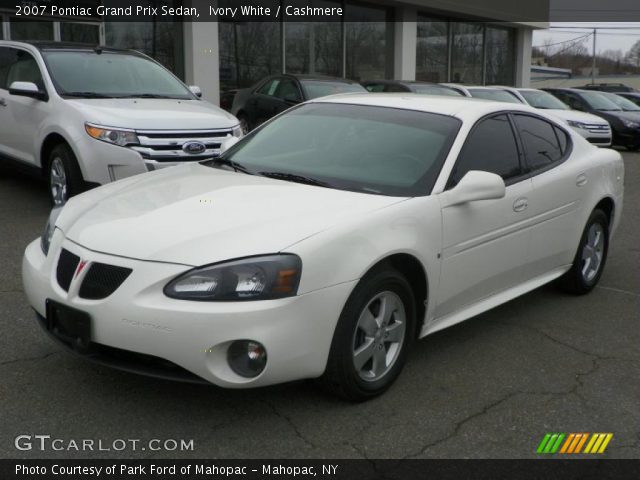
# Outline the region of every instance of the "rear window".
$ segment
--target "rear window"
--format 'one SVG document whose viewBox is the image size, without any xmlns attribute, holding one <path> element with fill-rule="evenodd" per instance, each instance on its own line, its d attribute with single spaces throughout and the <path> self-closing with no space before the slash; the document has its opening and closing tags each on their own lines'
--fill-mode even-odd
<svg viewBox="0 0 640 480">
<path fill-rule="evenodd" d="M 301 83 L 307 95 L 307 99 L 312 99 L 335 94 L 346 93 L 362 93 L 367 91 L 365 88 L 358 84 L 354 83 L 323 81 L 311 80 L 302 80 Z"/>
<path fill-rule="evenodd" d="M 496 101 L 521 104 L 522 102 L 514 96 L 506 91 L 502 90 L 482 89 L 477 89 L 469 88 L 468 90 L 473 98 L 477 98 Z"/>
<path fill-rule="evenodd" d="M 561 160 L 566 152 L 568 140 L 563 131 L 546 121 L 532 116 L 516 114 L 514 117 L 524 148 L 528 166 L 533 171 L 544 169 L 549 166 Z"/>
</svg>

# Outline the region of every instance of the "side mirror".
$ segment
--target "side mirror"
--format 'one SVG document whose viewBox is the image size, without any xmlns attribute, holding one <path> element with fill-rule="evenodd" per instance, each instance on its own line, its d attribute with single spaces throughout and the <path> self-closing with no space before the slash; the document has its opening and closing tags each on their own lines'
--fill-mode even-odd
<svg viewBox="0 0 640 480">
<path fill-rule="evenodd" d="M 447 191 L 442 194 L 442 203 L 443 207 L 450 207 L 474 201 L 496 199 L 505 197 L 506 186 L 502 178 L 498 175 L 484 171 L 478 171 L 474 170 L 468 172 L 453 189 Z"/>
<path fill-rule="evenodd" d="M 189 89 L 196 97 L 201 98 L 202 96 L 202 92 L 199 86 L 193 85 L 188 87 L 190 88 Z"/>
<path fill-rule="evenodd" d="M 220 155 L 228 150 L 240 140 L 238 137 L 228 135 L 221 143 L 220 150 Z"/>
<path fill-rule="evenodd" d="M 28 97 L 40 100 L 47 100 L 48 98 L 46 92 L 40 90 L 36 84 L 32 82 L 27 82 L 15 81 L 10 84 L 9 91 L 11 95 Z"/>
</svg>

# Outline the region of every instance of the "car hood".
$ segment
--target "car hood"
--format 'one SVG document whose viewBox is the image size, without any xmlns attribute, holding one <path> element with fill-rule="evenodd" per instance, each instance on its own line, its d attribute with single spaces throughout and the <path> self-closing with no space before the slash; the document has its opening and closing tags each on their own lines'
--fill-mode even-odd
<svg viewBox="0 0 640 480">
<path fill-rule="evenodd" d="M 83 116 L 91 123 L 113 127 L 144 130 L 209 129 L 228 128 L 238 124 L 238 120 L 231 114 L 207 102 L 198 100 L 152 99 L 77 99 L 65 100 L 71 105 L 82 112 Z"/>
<path fill-rule="evenodd" d="M 64 209 L 57 224 L 73 242 L 94 251 L 143 260 L 168 262 L 194 266 L 252 255 L 275 253 L 334 225 L 405 200 L 401 198 L 352 192 L 299 184 L 208 167 L 196 163 L 162 170 L 130 179 L 93 190 L 71 200 Z"/>
<path fill-rule="evenodd" d="M 608 122 L 602 118 L 588 113 L 575 110 L 549 109 L 545 111 L 565 121 L 573 121 L 585 123 L 590 124 L 608 124 Z"/>
</svg>

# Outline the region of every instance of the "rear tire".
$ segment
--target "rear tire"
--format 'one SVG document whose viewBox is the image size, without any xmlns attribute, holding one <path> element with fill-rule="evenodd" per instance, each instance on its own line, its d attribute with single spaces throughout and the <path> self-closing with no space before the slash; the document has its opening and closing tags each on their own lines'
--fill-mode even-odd
<svg viewBox="0 0 640 480">
<path fill-rule="evenodd" d="M 75 155 L 69 146 L 65 144 L 60 144 L 53 148 L 49 156 L 48 163 L 48 177 L 50 197 L 51 201 L 54 206 L 62 206 L 67 200 L 73 196 L 83 192 L 85 189 L 85 183 Z"/>
<path fill-rule="evenodd" d="M 408 281 L 398 272 L 389 267 L 372 272 L 363 278 L 353 291 L 344 308 L 337 324 L 332 343 L 326 370 L 319 381 L 324 388 L 332 393 L 353 401 L 363 401 L 376 397 L 388 389 L 398 377 L 406 361 L 408 351 L 415 337 L 416 325 L 414 296 Z"/>
<path fill-rule="evenodd" d="M 593 211 L 584 229 L 572 267 L 558 281 L 560 287 L 567 292 L 578 295 L 589 293 L 597 284 L 602 274 L 606 261 L 608 251 L 609 231 L 609 222 L 606 214 L 598 209 Z"/>
</svg>

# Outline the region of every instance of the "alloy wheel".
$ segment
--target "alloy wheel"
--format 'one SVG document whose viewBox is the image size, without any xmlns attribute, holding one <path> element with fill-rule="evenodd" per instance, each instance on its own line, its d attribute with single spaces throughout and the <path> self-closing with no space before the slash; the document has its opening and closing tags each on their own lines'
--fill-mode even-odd
<svg viewBox="0 0 640 480">
<path fill-rule="evenodd" d="M 581 271 L 583 278 L 586 282 L 591 282 L 596 276 L 601 268 L 604 250 L 604 228 L 598 223 L 593 223 L 589 229 L 582 253 L 582 258 L 583 262 Z"/>
</svg>

